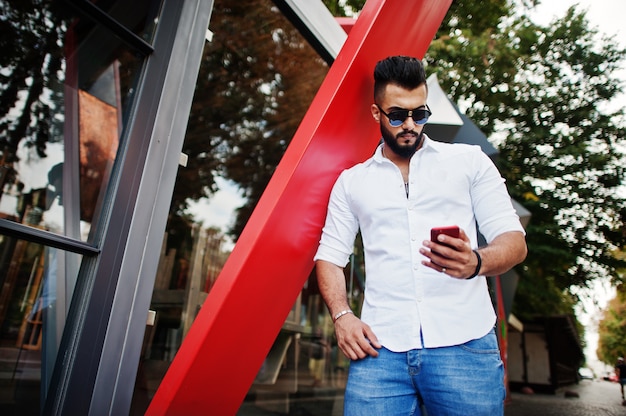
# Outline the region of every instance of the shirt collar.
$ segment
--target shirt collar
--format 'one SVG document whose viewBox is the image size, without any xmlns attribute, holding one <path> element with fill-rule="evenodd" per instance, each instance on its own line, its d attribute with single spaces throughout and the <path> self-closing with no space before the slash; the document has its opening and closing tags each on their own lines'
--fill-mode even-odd
<svg viewBox="0 0 626 416">
<path fill-rule="evenodd" d="M 383 162 L 383 161 L 385 158 L 382 153 L 382 149 L 384 145 L 382 138 L 381 141 L 377 147 L 375 151 L 373 156 L 373 160 L 379 163 Z"/>
<path fill-rule="evenodd" d="M 431 151 L 440 152 L 440 148 L 439 143 L 431 139 L 425 133 L 422 146 L 420 150 L 427 150 Z"/>
</svg>

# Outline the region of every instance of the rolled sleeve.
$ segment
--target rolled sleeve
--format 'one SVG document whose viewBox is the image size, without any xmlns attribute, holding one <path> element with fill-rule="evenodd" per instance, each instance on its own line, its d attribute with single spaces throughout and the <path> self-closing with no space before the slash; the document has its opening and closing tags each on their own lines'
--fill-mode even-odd
<svg viewBox="0 0 626 416">
<path fill-rule="evenodd" d="M 326 219 L 318 249 L 314 257 L 314 261 L 321 260 L 330 262 L 341 267 L 345 267 L 349 260 L 350 255 L 353 251 L 355 238 L 359 227 L 358 222 L 351 210 L 349 204 L 346 190 L 348 179 L 347 171 L 344 171 L 339 177 L 334 186 L 330 197 Z"/>
<path fill-rule="evenodd" d="M 341 267 L 345 267 L 349 260 L 349 255 L 342 251 L 337 250 L 321 243 L 316 254 L 315 253 L 314 261 L 320 260 L 327 261 Z"/>
<path fill-rule="evenodd" d="M 479 151 L 476 159 L 479 164 L 476 169 L 477 174 L 474 180 L 472 191 L 472 199 L 474 207 L 475 216 L 481 233 L 489 243 L 499 235 L 506 232 L 515 231 L 525 232 L 513 205 L 504 180 L 491 160 L 483 153 Z"/>
</svg>

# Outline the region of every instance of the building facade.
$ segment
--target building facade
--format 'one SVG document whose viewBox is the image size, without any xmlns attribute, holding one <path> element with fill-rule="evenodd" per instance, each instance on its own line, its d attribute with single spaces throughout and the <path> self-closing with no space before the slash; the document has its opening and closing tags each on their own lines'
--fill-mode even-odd
<svg viewBox="0 0 626 416">
<path fill-rule="evenodd" d="M 145 1 L 134 2 L 114 1 L 2 1 L 2 124 L 0 224 L 1 341 L 3 367 L 1 408 L 3 414 L 128 414 L 143 344 L 143 337 L 171 199 L 213 1 Z"/>
</svg>

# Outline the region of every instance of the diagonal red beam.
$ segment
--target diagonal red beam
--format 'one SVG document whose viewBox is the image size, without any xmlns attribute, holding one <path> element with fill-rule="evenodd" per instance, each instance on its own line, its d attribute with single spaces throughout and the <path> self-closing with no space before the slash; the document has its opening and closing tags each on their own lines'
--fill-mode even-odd
<svg viewBox="0 0 626 416">
<path fill-rule="evenodd" d="M 371 155 L 379 139 L 379 130 L 370 113 L 369 107 L 372 100 L 372 72 L 376 61 L 391 55 L 402 54 L 423 57 L 449 7 L 451 0 L 368 0 L 310 107 L 263 195 L 163 380 L 148 409 L 147 415 L 198 415 L 202 414 L 231 415 L 236 413 L 313 267 L 312 258 L 317 247 L 326 212 L 326 205 L 331 188 L 340 171 Z"/>
</svg>

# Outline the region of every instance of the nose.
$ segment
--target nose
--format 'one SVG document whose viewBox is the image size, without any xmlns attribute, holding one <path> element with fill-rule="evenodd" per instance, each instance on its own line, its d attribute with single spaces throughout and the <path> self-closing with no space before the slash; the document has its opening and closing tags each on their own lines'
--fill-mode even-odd
<svg viewBox="0 0 626 416">
<path fill-rule="evenodd" d="M 413 117 L 411 116 L 407 116 L 401 125 L 404 130 L 412 130 L 418 126 L 413 119 Z"/>
</svg>

